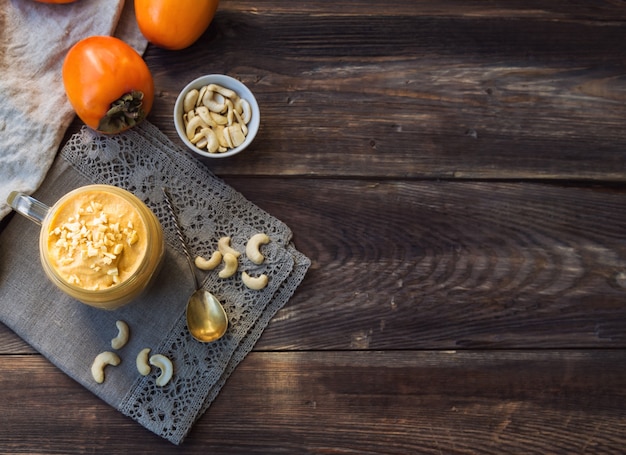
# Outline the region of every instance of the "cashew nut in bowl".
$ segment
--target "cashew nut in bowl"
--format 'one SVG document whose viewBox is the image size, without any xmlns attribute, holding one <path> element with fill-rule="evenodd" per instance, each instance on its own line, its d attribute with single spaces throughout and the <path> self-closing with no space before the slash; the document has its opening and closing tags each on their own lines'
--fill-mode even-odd
<svg viewBox="0 0 626 455">
<path fill-rule="evenodd" d="M 143 348 L 138 354 L 136 358 L 136 366 L 139 373 L 143 376 L 145 376 L 149 374 L 151 370 L 151 366 L 149 364 L 148 357 L 151 350 L 150 348 Z"/>
<path fill-rule="evenodd" d="M 197 132 L 195 135 L 190 141 L 194 144 L 201 148 L 206 148 L 209 153 L 213 153 L 217 152 L 219 147 L 219 143 L 218 138 L 216 134 L 212 129 L 208 127 L 203 127 L 198 134 Z"/>
<path fill-rule="evenodd" d="M 222 253 L 219 251 L 214 251 L 211 256 L 208 260 L 200 256 L 195 257 L 195 263 L 196 267 L 202 270 L 212 270 L 216 268 L 220 264 L 222 260 Z"/>
<path fill-rule="evenodd" d="M 215 92 L 220 93 L 223 97 L 232 99 L 236 97 L 238 97 L 237 96 L 236 92 L 225 87 L 223 87 L 217 84 L 209 84 L 208 88 L 206 89 Z"/>
<path fill-rule="evenodd" d="M 236 123 L 232 125 L 225 128 L 224 133 L 225 137 L 229 138 L 232 144 L 234 148 L 242 144 L 245 140 L 245 134 L 244 134 L 240 124 Z"/>
<path fill-rule="evenodd" d="M 250 122 L 252 113 L 252 109 L 249 102 L 245 99 L 241 99 L 242 113 L 242 120 L 244 124 L 248 124 Z"/>
<path fill-rule="evenodd" d="M 202 104 L 208 108 L 211 111 L 219 113 L 224 111 L 226 107 L 224 98 L 220 93 L 215 93 L 208 87 L 204 94 L 202 100 Z"/>
<path fill-rule="evenodd" d="M 206 92 L 208 88 L 208 86 L 204 85 L 206 86 L 202 86 L 199 90 L 198 97 L 196 101 L 196 107 L 200 106 L 202 105 L 202 101 Z"/>
<path fill-rule="evenodd" d="M 231 238 L 228 236 L 225 237 L 221 237 L 218 241 L 218 250 L 224 255 L 227 253 L 229 253 L 235 256 L 235 257 L 239 257 L 241 253 L 230 246 L 231 242 Z"/>
<path fill-rule="evenodd" d="M 196 129 L 209 128 L 209 127 L 199 115 L 195 115 L 189 119 L 189 121 L 186 127 L 186 133 L 189 140 L 192 141 L 196 135 Z"/>
<path fill-rule="evenodd" d="M 266 244 L 270 242 L 270 238 L 264 233 L 259 233 L 252 236 L 248 241 L 246 245 L 246 255 L 253 263 L 258 264 L 263 263 L 264 259 L 264 255 L 260 251 L 260 245 Z"/>
<path fill-rule="evenodd" d="M 199 91 L 196 89 L 191 89 L 185 96 L 183 106 L 184 112 L 188 112 L 194 108 L 198 99 L 199 95 Z"/>
<path fill-rule="evenodd" d="M 195 114 L 199 116 L 209 127 L 213 128 L 217 128 L 218 125 L 211 115 L 213 113 L 205 106 L 200 106 L 195 109 Z"/>
<path fill-rule="evenodd" d="M 118 329 L 118 335 L 111 340 L 111 347 L 114 349 L 120 349 L 125 346 L 128 341 L 129 337 L 129 328 L 126 322 L 119 320 L 115 323 Z"/>
<path fill-rule="evenodd" d="M 173 364 L 168 358 L 163 355 L 159 354 L 154 354 L 149 360 L 150 364 L 157 367 L 162 371 L 156 380 L 156 385 L 161 387 L 166 385 L 171 379 L 173 375 Z"/>
<path fill-rule="evenodd" d="M 251 277 L 248 273 L 244 271 L 241 276 L 242 281 L 249 289 L 256 290 L 260 290 L 266 287 L 268 283 L 268 279 L 267 275 L 263 274 L 257 277 Z"/>
<path fill-rule="evenodd" d="M 114 353 L 109 351 L 105 351 L 97 355 L 92 364 L 91 369 L 91 373 L 94 380 L 98 383 L 104 383 L 104 370 L 107 365 L 117 366 L 121 361 L 118 355 Z"/>
<path fill-rule="evenodd" d="M 235 274 L 237 270 L 238 266 L 238 258 L 234 255 L 230 253 L 223 254 L 223 259 L 225 264 L 224 268 L 217 274 L 221 278 L 228 278 Z"/>
<path fill-rule="evenodd" d="M 231 78 L 225 79 L 223 85 L 210 76 L 206 85 L 202 85 L 204 78 L 198 79 L 183 90 L 177 99 L 175 111 L 176 118 L 175 122 L 177 131 L 183 141 L 193 150 L 204 156 L 216 157 L 229 156 L 242 150 L 251 142 L 258 129 L 258 120 L 256 116 L 257 104 L 249 90 L 238 81 Z M 215 132 L 218 138 L 219 146 L 215 146 L 208 135 L 197 135 L 202 128 L 210 128 Z M 241 98 L 240 93 L 248 99 Z"/>
</svg>

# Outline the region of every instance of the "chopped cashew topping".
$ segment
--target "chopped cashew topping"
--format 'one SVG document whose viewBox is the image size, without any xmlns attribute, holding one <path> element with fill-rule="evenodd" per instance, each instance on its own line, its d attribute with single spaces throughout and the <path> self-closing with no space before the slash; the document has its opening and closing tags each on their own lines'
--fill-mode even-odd
<svg viewBox="0 0 626 455">
<path fill-rule="evenodd" d="M 128 257 L 138 257 L 141 253 L 135 252 L 131 247 L 139 241 L 139 233 L 134 227 L 130 219 L 125 227 L 119 224 L 101 203 L 91 200 L 83 200 L 81 204 L 74 207 L 68 206 L 67 211 L 58 217 L 48 234 L 48 254 L 56 264 L 55 267 L 68 283 L 92 290 L 103 289 L 120 283 L 124 277 L 130 273 Z M 107 209 L 113 210 L 119 202 L 115 201 Z M 125 263 L 123 272 L 119 267 L 120 263 Z M 120 210 L 127 210 L 124 206 Z"/>
</svg>

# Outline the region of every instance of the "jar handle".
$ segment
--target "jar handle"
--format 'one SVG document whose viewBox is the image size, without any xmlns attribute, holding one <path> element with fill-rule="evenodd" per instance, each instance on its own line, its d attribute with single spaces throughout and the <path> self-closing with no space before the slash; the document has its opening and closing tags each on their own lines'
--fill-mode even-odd
<svg viewBox="0 0 626 455">
<path fill-rule="evenodd" d="M 8 197 L 7 202 L 15 211 L 39 225 L 41 225 L 50 208 L 41 202 L 21 192 L 16 191 L 12 191 Z"/>
</svg>

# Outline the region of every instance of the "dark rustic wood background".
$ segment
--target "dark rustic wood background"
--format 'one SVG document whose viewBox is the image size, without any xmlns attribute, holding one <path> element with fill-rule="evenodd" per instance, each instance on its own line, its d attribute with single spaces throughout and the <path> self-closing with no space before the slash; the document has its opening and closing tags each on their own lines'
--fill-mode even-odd
<svg viewBox="0 0 626 455">
<path fill-rule="evenodd" d="M 0 326 L 0 447 L 2 453 L 332 453 L 379 454 L 624 453 L 626 442 L 626 1 L 575 1 L 335 0 L 257 2 L 223 0 L 213 23 L 198 43 L 180 52 L 149 47 L 144 56 L 156 79 L 157 97 L 150 120 L 177 142 L 171 116 L 177 92 L 190 80 L 207 73 L 225 73 L 243 80 L 255 94 L 262 110 L 261 129 L 251 149 L 236 158 L 205 162 L 216 174 L 292 228 L 296 247 L 312 259 L 312 267 L 297 293 L 274 320 L 181 447 L 172 446 L 115 411 L 61 373 L 4 326 Z M 77 120 L 67 134 L 81 127 Z"/>
</svg>

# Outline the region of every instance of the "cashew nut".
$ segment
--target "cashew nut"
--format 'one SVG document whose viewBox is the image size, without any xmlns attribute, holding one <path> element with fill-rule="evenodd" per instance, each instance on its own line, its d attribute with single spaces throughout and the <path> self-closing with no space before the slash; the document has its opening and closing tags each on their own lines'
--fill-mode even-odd
<svg viewBox="0 0 626 455">
<path fill-rule="evenodd" d="M 160 354 L 155 354 L 149 358 L 149 363 L 154 366 L 161 370 L 160 374 L 156 380 L 156 385 L 161 387 L 166 385 L 171 379 L 173 375 L 173 365 L 171 361 L 166 357 Z"/>
<path fill-rule="evenodd" d="M 267 275 L 263 274 L 257 277 L 251 277 L 248 273 L 244 271 L 241 276 L 242 282 L 249 288 L 254 290 L 258 290 L 262 289 L 266 287 L 268 283 L 268 279 Z"/>
<path fill-rule="evenodd" d="M 234 91 L 216 84 L 210 84 L 207 88 L 207 90 L 221 94 L 223 97 L 228 98 L 234 98 L 237 96 L 235 92 Z"/>
<path fill-rule="evenodd" d="M 195 114 L 199 116 L 209 127 L 214 128 L 218 125 L 217 124 L 213 119 L 211 115 L 211 113 L 206 106 L 201 106 L 195 109 Z"/>
<path fill-rule="evenodd" d="M 249 123 L 250 122 L 252 113 L 251 106 L 247 100 L 243 99 L 241 99 L 242 113 L 242 119 L 245 124 Z"/>
<path fill-rule="evenodd" d="M 202 99 L 202 104 L 207 107 L 210 111 L 220 113 L 224 111 L 226 107 L 224 97 L 220 94 L 214 93 L 211 89 L 207 89 Z"/>
<path fill-rule="evenodd" d="M 257 264 L 261 264 L 264 260 L 264 255 L 260 251 L 260 245 L 266 244 L 270 242 L 270 238 L 264 233 L 259 233 L 252 236 L 248 241 L 246 245 L 246 255 L 253 263 Z"/>
<path fill-rule="evenodd" d="M 139 352 L 136 358 L 136 366 L 139 373 L 143 376 L 149 375 L 151 368 L 148 362 L 148 357 L 151 350 L 150 348 L 145 348 Z"/>
<path fill-rule="evenodd" d="M 127 323 L 123 321 L 119 320 L 115 323 L 118 329 L 118 335 L 111 340 L 111 347 L 114 349 L 120 349 L 125 346 L 128 341 L 129 337 L 129 328 Z"/>
<path fill-rule="evenodd" d="M 224 132 L 224 128 L 222 125 L 218 125 L 214 130 L 215 131 L 218 138 L 218 141 L 220 145 L 220 148 L 224 148 L 224 151 L 226 151 L 228 147 L 228 143 L 225 138 L 223 132 Z"/>
<path fill-rule="evenodd" d="M 214 251 L 211 256 L 208 260 L 198 255 L 195 259 L 195 263 L 196 267 L 202 270 L 212 270 L 220 264 L 222 260 L 222 253 L 219 251 Z"/>
<path fill-rule="evenodd" d="M 199 93 L 200 92 L 196 89 L 192 89 L 185 95 L 183 103 L 183 108 L 184 112 L 188 112 L 194 108 L 198 99 Z"/>
<path fill-rule="evenodd" d="M 229 126 L 233 124 L 235 120 L 234 113 L 234 107 L 232 101 L 228 98 L 225 103 L 225 104 L 227 111 L 227 121 Z"/>
<path fill-rule="evenodd" d="M 210 111 L 212 112 L 209 112 L 210 117 L 213 122 L 218 125 L 227 125 L 228 121 L 227 117 L 215 112 Z"/>
<path fill-rule="evenodd" d="M 224 139 L 228 148 L 234 148 L 234 146 L 230 136 L 230 132 L 229 127 L 224 127 L 221 131 Z"/>
<path fill-rule="evenodd" d="M 208 86 L 204 86 L 199 89 L 199 91 L 198 98 L 196 102 L 196 107 L 200 106 L 202 105 L 202 101 L 206 92 L 208 88 Z"/>
<path fill-rule="evenodd" d="M 195 115 L 192 119 L 191 117 L 186 127 L 186 133 L 188 140 L 192 140 L 196 134 L 196 130 L 199 128 L 205 128 L 209 127 L 202 119 L 199 115 Z"/>
<path fill-rule="evenodd" d="M 219 146 L 218 138 L 216 134 L 210 127 L 205 127 L 191 139 L 191 142 L 195 144 L 200 148 L 206 148 L 210 153 L 214 153 L 218 150 Z"/>
<path fill-rule="evenodd" d="M 228 130 L 228 135 L 234 148 L 240 145 L 245 141 L 245 136 L 241 128 L 240 124 L 235 123 L 225 129 L 225 131 Z"/>
<path fill-rule="evenodd" d="M 248 129 L 245 123 L 244 123 L 240 113 L 236 110 L 233 110 L 234 114 L 236 118 L 237 122 L 240 127 L 244 137 L 248 135 Z"/>
<path fill-rule="evenodd" d="M 238 260 L 236 256 L 230 253 L 223 254 L 223 259 L 225 264 L 224 268 L 217 274 L 221 278 L 228 278 L 235 274 L 237 270 L 238 266 Z"/>
<path fill-rule="evenodd" d="M 114 353 L 109 351 L 105 351 L 97 355 L 94 360 L 91 367 L 91 373 L 94 380 L 98 383 L 104 383 L 104 370 L 107 365 L 118 366 L 121 360 L 118 355 Z"/>
<path fill-rule="evenodd" d="M 240 256 L 240 252 L 234 249 L 230 246 L 231 242 L 231 238 L 227 236 L 228 237 L 221 237 L 218 241 L 218 249 L 224 256 L 227 252 L 233 255 L 238 258 Z"/>
</svg>

